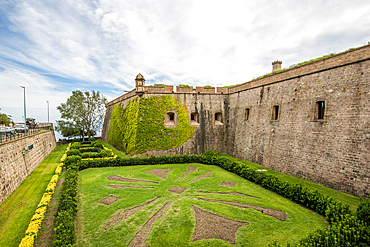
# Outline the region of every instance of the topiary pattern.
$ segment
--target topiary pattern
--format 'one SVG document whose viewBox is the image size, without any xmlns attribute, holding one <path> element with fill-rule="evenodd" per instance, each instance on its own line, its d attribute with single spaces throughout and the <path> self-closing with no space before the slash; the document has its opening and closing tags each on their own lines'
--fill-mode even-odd
<svg viewBox="0 0 370 247">
<path fill-rule="evenodd" d="M 193 135 L 195 127 L 190 126 L 188 113 L 185 107 L 178 98 L 169 96 L 153 96 L 153 97 L 130 100 L 124 111 L 121 104 L 114 106 L 111 117 L 111 122 L 107 139 L 108 143 L 121 150 L 124 150 L 131 155 L 137 154 L 152 150 L 163 150 L 173 148 L 181 145 Z M 170 127 L 165 127 L 164 121 L 166 112 L 175 110 L 177 118 L 177 125 Z"/>
</svg>

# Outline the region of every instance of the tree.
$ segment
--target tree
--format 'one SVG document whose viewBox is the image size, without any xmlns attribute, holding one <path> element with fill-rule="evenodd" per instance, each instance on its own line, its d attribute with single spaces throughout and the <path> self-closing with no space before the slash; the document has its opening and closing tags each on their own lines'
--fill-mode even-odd
<svg viewBox="0 0 370 247">
<path fill-rule="evenodd" d="M 2 124 L 6 126 L 9 126 L 10 123 L 13 123 L 14 124 L 13 120 L 10 118 L 13 116 L 9 115 L 5 114 L 6 113 L 1 113 L 0 116 L 0 124 Z"/>
<path fill-rule="evenodd" d="M 26 123 L 28 127 L 29 125 L 29 128 L 34 128 L 36 125 L 36 121 L 35 123 L 36 119 L 32 118 L 26 118 Z"/>
<path fill-rule="evenodd" d="M 107 99 L 102 95 L 100 93 L 93 90 L 91 93 L 87 92 L 76 91 L 72 91 L 72 95 L 68 98 L 66 103 L 62 103 L 61 105 L 57 107 L 61 114 L 61 118 L 66 120 L 58 120 L 56 128 L 57 131 L 61 131 L 62 135 L 66 137 L 75 136 L 82 136 L 83 140 L 85 136 L 92 137 L 90 136 L 95 135 L 96 131 L 101 127 L 104 118 L 105 110 L 105 104 L 107 103 Z"/>
</svg>

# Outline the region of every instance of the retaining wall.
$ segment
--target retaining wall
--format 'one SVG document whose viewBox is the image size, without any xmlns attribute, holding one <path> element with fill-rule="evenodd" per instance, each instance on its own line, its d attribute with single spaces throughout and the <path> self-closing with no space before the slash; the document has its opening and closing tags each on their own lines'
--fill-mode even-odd
<svg viewBox="0 0 370 247">
<path fill-rule="evenodd" d="M 0 144 L 0 204 L 8 197 L 47 156 L 56 146 L 56 142 L 54 134 L 54 131 L 50 130 L 6 142 Z M 33 148 L 22 153 L 25 149 L 25 147 L 33 144 Z"/>
</svg>

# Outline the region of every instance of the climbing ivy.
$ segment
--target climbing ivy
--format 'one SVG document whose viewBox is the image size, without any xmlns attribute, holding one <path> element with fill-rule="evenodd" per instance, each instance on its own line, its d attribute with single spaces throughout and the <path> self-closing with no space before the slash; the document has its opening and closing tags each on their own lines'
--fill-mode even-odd
<svg viewBox="0 0 370 247">
<path fill-rule="evenodd" d="M 122 126 L 124 112 L 122 104 L 121 103 L 119 104 L 114 106 L 112 111 L 110 127 L 108 133 L 107 138 L 107 142 L 118 149 L 123 150 L 123 142 L 122 144 L 123 136 L 123 124 Z"/>
<path fill-rule="evenodd" d="M 115 106 L 112 112 L 110 128 L 109 128 L 107 141 L 112 145 L 119 149 L 123 150 L 132 155 L 152 150 L 163 150 L 173 148 L 182 144 L 194 134 L 194 127 L 190 126 L 189 121 L 188 112 L 179 99 L 171 96 L 153 96 L 153 97 L 130 100 L 124 111 L 121 104 Z M 177 119 L 177 125 L 174 127 L 165 127 L 164 124 L 165 115 L 167 111 L 176 111 Z"/>
</svg>

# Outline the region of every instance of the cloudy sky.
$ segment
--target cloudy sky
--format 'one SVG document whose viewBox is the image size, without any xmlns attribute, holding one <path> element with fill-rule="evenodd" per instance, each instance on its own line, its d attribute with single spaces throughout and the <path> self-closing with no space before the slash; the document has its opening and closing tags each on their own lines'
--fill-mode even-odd
<svg viewBox="0 0 370 247">
<path fill-rule="evenodd" d="M 130 0 L 0 0 L 0 112 L 12 115 L 15 122 L 21 122 L 23 114 L 23 90 L 20 86 L 26 86 L 27 117 L 33 117 L 40 122 L 47 122 L 47 105 L 46 100 L 50 102 L 50 119 L 53 121 L 61 117 L 56 107 L 67 100 L 73 90 L 89 91 L 93 90 L 100 91 L 109 101 L 134 88 L 134 77 L 139 73 L 143 74 L 148 85 L 159 83 L 174 85 L 182 84 L 223 86 L 242 83 L 264 74 L 271 72 L 271 61 L 282 60 L 284 67 L 331 53 L 336 53 L 367 44 L 370 40 L 370 0 L 364 0 L 248 0 L 213 1 L 193 0 L 158 0 L 154 1 Z"/>
</svg>

